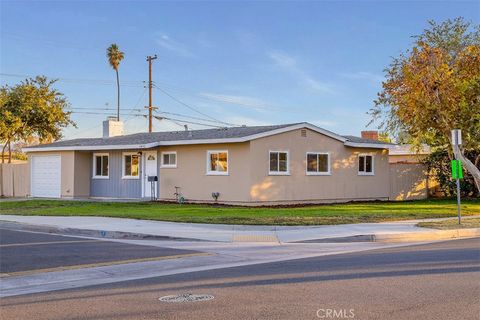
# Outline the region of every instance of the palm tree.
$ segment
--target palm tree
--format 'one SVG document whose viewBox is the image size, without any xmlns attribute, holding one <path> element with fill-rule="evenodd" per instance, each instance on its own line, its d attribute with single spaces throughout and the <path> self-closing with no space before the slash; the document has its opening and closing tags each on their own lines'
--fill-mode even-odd
<svg viewBox="0 0 480 320">
<path fill-rule="evenodd" d="M 121 120 L 120 119 L 120 92 L 119 77 L 118 68 L 120 63 L 123 59 L 124 57 L 124 53 L 119 50 L 118 46 L 114 43 L 108 48 L 107 49 L 107 56 L 110 66 L 114 69 L 116 73 L 117 83 L 117 121 Z"/>
</svg>

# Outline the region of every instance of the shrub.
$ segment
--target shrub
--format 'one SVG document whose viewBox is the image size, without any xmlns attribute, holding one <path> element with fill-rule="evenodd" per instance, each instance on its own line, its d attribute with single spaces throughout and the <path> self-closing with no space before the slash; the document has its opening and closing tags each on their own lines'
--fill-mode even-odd
<svg viewBox="0 0 480 320">
<path fill-rule="evenodd" d="M 451 160 L 454 158 L 445 150 L 440 150 L 431 153 L 423 162 L 428 166 L 429 170 L 439 182 L 441 190 L 444 192 L 446 196 L 452 196 L 456 195 L 456 181 L 451 178 Z M 460 185 L 461 195 L 469 197 L 480 196 L 480 194 L 476 189 L 474 180 L 472 175 L 463 168 L 464 179 L 460 180 Z M 464 152 L 465 156 L 473 162 L 477 161 L 476 166 L 480 165 L 479 161 L 477 160 L 480 156 L 480 150 L 465 150 Z"/>
</svg>

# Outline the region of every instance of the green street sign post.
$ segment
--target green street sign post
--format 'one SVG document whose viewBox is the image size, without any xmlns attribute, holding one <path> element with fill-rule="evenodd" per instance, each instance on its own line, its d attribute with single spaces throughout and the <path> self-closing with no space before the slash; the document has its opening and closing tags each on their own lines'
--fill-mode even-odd
<svg viewBox="0 0 480 320">
<path fill-rule="evenodd" d="M 451 161 L 452 171 L 452 178 L 455 179 L 463 179 L 463 173 L 462 166 L 460 160 L 453 160 Z"/>
<path fill-rule="evenodd" d="M 463 173 L 462 166 L 460 161 L 457 157 L 457 153 L 461 152 L 459 147 L 462 143 L 461 129 L 451 129 L 452 138 L 452 142 L 453 148 L 458 152 L 454 152 L 456 159 L 451 161 L 452 169 L 452 178 L 456 180 L 457 198 L 457 204 L 458 224 L 461 224 L 461 208 L 460 185 L 460 179 L 463 179 Z"/>
</svg>

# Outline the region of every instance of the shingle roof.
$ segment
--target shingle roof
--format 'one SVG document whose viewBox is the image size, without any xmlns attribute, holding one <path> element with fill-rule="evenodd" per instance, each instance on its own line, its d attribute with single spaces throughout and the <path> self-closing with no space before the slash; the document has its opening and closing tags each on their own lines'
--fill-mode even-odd
<svg viewBox="0 0 480 320">
<path fill-rule="evenodd" d="M 106 138 L 86 138 L 60 141 L 52 143 L 24 148 L 27 152 L 50 150 L 97 150 L 118 149 L 139 149 L 150 148 L 162 145 L 195 144 L 208 143 L 229 143 L 246 141 L 270 135 L 300 128 L 308 128 L 338 140 L 345 143 L 345 146 L 379 148 L 386 148 L 386 143 L 374 140 L 365 139 L 353 136 L 341 136 L 329 131 L 304 122 L 288 124 L 263 126 L 247 126 L 197 130 L 144 133 L 140 133 Z"/>
<path fill-rule="evenodd" d="M 359 137 L 348 135 L 344 135 L 343 137 L 347 139 L 349 141 L 356 143 L 367 143 L 372 144 L 389 145 L 394 145 L 394 144 L 381 141 L 378 140 L 366 139 Z"/>
<path fill-rule="evenodd" d="M 287 127 L 298 124 L 299 123 L 290 124 L 263 126 L 250 126 L 234 127 L 210 129 L 182 131 L 157 132 L 147 133 L 139 133 L 114 137 L 108 138 L 86 138 L 61 141 L 35 146 L 35 148 L 67 147 L 90 146 L 94 146 L 141 145 L 163 141 L 205 140 L 239 138 L 245 137 Z"/>
</svg>

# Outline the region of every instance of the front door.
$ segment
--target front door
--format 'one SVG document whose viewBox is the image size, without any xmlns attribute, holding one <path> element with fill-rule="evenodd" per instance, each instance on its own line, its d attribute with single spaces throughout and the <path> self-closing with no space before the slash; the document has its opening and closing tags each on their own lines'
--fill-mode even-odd
<svg viewBox="0 0 480 320">
<path fill-rule="evenodd" d="M 157 155 L 157 151 L 145 151 L 144 154 L 145 163 L 144 178 L 144 197 L 150 198 L 152 195 L 152 191 L 157 198 L 158 194 L 158 181 L 154 182 L 149 181 L 148 177 L 158 176 Z M 152 189 L 152 182 L 154 187 Z"/>
</svg>

